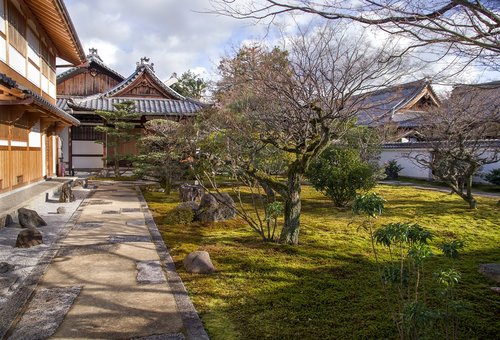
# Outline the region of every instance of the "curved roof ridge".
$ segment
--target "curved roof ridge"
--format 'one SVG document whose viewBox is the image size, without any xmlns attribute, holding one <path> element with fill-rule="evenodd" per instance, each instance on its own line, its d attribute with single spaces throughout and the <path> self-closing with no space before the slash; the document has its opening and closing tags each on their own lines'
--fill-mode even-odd
<svg viewBox="0 0 500 340">
<path fill-rule="evenodd" d="M 75 72 L 80 70 L 83 68 L 89 68 L 92 61 L 107 71 L 118 77 L 118 78 L 125 79 L 125 77 L 105 64 L 97 55 L 97 57 L 94 55 L 90 54 L 88 55 L 87 56 L 87 66 L 82 66 L 84 67 L 79 66 L 73 67 L 57 75 L 57 81 L 60 81 L 65 78 L 69 76 Z"/>
</svg>

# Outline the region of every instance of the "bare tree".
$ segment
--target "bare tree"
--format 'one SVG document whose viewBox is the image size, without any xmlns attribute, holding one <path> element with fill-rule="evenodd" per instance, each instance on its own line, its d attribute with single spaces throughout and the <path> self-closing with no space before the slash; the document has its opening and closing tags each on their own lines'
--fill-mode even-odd
<svg viewBox="0 0 500 340">
<path fill-rule="evenodd" d="M 396 80 L 407 70 L 402 59 L 387 58 L 393 51 L 389 43 L 379 48 L 372 47 L 363 36 L 348 35 L 346 28 L 323 27 L 313 32 L 303 32 L 298 37 L 288 39 L 286 49 L 274 48 L 258 45 L 244 47 L 234 57 L 223 59 L 219 67 L 222 78 L 217 95 L 219 100 L 218 125 L 212 129 L 223 134 L 228 142 L 222 144 L 231 149 L 227 153 L 235 160 L 234 164 L 238 169 L 279 194 L 284 202 L 284 225 L 278 241 L 288 244 L 297 244 L 299 239 L 301 204 L 301 181 L 310 164 L 329 144 L 333 139 L 341 138 L 353 125 L 357 113 L 365 108 L 360 104 L 366 102 L 364 93 L 386 86 Z M 284 154 L 285 164 L 283 168 L 284 180 L 266 171 L 259 157 L 254 157 L 265 148 L 271 148 L 277 154 Z"/>
<path fill-rule="evenodd" d="M 495 163 L 500 160 L 500 144 L 498 140 L 500 121 L 500 109 L 499 84 L 485 86 L 463 86 L 455 89 L 449 99 L 439 108 L 423 115 L 422 120 L 424 124 L 420 131 L 429 145 L 431 156 L 418 153 L 413 156 L 419 164 L 430 168 L 434 176 L 445 183 L 458 195 L 469 204 L 470 209 L 476 209 L 477 203 L 472 192 L 473 178 L 483 165 Z"/>
<path fill-rule="evenodd" d="M 261 20 L 269 19 L 274 20 L 276 16 L 286 13 L 308 13 L 330 20 L 347 20 L 378 27 L 386 32 L 406 37 L 412 41 L 410 48 L 428 45 L 438 45 L 444 48 L 444 54 L 451 52 L 461 56 L 465 56 L 469 61 L 476 60 L 497 70 L 500 66 L 498 57 L 500 53 L 500 2 L 496 0 L 364 0 L 356 1 L 336 0 L 320 1 L 298 0 L 211 0 L 215 12 L 237 18 L 247 18 Z"/>
</svg>

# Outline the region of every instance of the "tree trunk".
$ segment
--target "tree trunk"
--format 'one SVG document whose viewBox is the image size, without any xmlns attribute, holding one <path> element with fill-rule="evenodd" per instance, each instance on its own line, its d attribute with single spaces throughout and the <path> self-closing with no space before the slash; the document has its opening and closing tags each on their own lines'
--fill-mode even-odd
<svg viewBox="0 0 500 340">
<path fill-rule="evenodd" d="M 472 193 L 472 187 L 473 175 L 469 175 L 467 178 L 466 186 L 467 192 L 467 198 L 466 200 L 469 205 L 469 208 L 472 209 L 477 209 L 477 202 Z"/>
<path fill-rule="evenodd" d="M 300 196 L 301 192 L 301 185 L 300 183 L 301 175 L 296 173 L 291 173 L 288 177 L 288 184 L 287 197 L 284 197 L 285 203 L 284 212 L 285 222 L 279 240 L 280 243 L 287 244 L 298 245 L 299 237 L 301 206 L 301 200 Z"/>
</svg>

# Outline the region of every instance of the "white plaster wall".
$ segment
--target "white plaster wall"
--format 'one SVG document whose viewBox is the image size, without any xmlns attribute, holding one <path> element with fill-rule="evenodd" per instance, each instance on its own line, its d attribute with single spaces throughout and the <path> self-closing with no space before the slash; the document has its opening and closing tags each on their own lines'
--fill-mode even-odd
<svg viewBox="0 0 500 340">
<path fill-rule="evenodd" d="M 40 71 L 34 66 L 30 63 L 28 63 L 28 79 L 34 84 L 38 87 L 40 87 Z"/>
<path fill-rule="evenodd" d="M 382 151 L 379 163 L 382 167 L 386 163 L 392 160 L 396 160 L 399 165 L 403 167 L 399 174 L 401 176 L 426 179 L 432 179 L 432 175 L 430 169 L 419 164 L 412 158 L 418 155 L 420 157 L 430 157 L 430 153 L 426 150 L 420 148 L 417 152 L 410 149 L 389 149 Z"/>
<path fill-rule="evenodd" d="M 0 60 L 3 60 L 1 61 L 6 62 L 6 48 L 7 50 L 6 44 L 6 40 L 2 37 L 0 37 Z"/>
<path fill-rule="evenodd" d="M 430 157 L 430 151 L 423 149 L 418 149 L 417 151 L 409 149 L 389 149 L 382 151 L 379 163 L 382 166 L 390 160 L 396 160 L 404 169 L 399 174 L 403 176 L 416 178 L 429 179 L 433 178 L 431 171 L 427 168 L 423 167 L 411 158 L 418 154 L 420 156 Z M 500 168 L 500 161 L 483 166 L 474 178 L 474 182 L 483 183 L 488 183 L 482 178 L 482 174 L 485 174 L 494 169 Z"/>
<path fill-rule="evenodd" d="M 46 166 L 46 134 L 42 134 L 42 176 L 46 176 L 47 175 Z"/>
<path fill-rule="evenodd" d="M 57 174 L 58 155 L 57 144 L 57 136 L 53 136 L 53 142 L 52 146 L 53 150 L 52 149 L 53 163 L 53 168 L 52 170 L 54 174 Z"/>
<path fill-rule="evenodd" d="M 69 160 L 69 129 L 68 127 L 64 127 L 62 131 L 61 131 L 59 135 L 61 142 L 61 151 L 62 149 L 63 162 L 67 163 Z"/>
<path fill-rule="evenodd" d="M 0 32 L 6 33 L 6 27 L 5 29 L 6 23 L 4 17 L 5 17 L 5 13 L 4 2 L 2 1 L 0 1 Z"/>
<path fill-rule="evenodd" d="M 12 68 L 25 77 L 26 77 L 26 58 L 19 53 L 15 48 L 9 45 L 9 64 Z"/>
<path fill-rule="evenodd" d="M 73 159 L 73 169 L 102 169 L 104 166 L 103 161 L 101 156 L 91 157 L 80 157 L 74 156 Z"/>
<path fill-rule="evenodd" d="M 41 140 L 40 125 L 40 121 L 38 120 L 36 124 L 32 127 L 29 133 L 29 146 L 32 147 L 40 147 L 41 145 Z"/>
<path fill-rule="evenodd" d="M 84 154 L 98 155 L 102 158 L 103 150 L 103 145 L 101 144 L 96 143 L 93 141 L 74 141 L 72 142 L 73 148 L 73 152 L 72 150 L 73 155 Z"/>
</svg>

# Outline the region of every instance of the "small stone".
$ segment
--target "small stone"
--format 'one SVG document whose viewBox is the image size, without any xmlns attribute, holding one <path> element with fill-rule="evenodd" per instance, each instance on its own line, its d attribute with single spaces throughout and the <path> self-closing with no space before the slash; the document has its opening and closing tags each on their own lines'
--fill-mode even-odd
<svg viewBox="0 0 500 340">
<path fill-rule="evenodd" d="M 58 207 L 57 210 L 57 214 L 65 214 L 66 212 L 66 208 L 64 207 Z"/>
<path fill-rule="evenodd" d="M 0 274 L 3 274 L 11 271 L 15 269 L 15 266 L 6 262 L 0 262 Z"/>
<path fill-rule="evenodd" d="M 500 283 L 500 264 L 494 263 L 491 263 L 487 264 L 480 264 L 479 267 L 479 272 L 482 274 L 486 277 L 498 283 Z"/>
<path fill-rule="evenodd" d="M 204 251 L 196 251 L 187 255 L 184 259 L 183 263 L 185 268 L 187 272 L 191 273 L 206 274 L 210 274 L 214 272 L 215 268 L 211 261 L 210 257 L 208 252 Z"/>
<path fill-rule="evenodd" d="M 73 182 L 73 187 L 81 186 L 83 188 L 88 188 L 88 179 L 84 178 L 85 179 L 78 179 Z"/>
<path fill-rule="evenodd" d="M 1 216 L 0 217 L 0 229 L 6 227 L 7 227 L 13 223 L 13 220 L 11 215 L 10 214 L 6 214 Z"/>
<path fill-rule="evenodd" d="M 36 228 L 41 226 L 45 226 L 47 225 L 45 221 L 40 217 L 36 211 L 24 208 L 20 208 L 19 210 L 18 208 L 18 215 L 19 223 L 22 227 L 29 228 Z"/>
<path fill-rule="evenodd" d="M 39 245 L 43 243 L 43 240 L 42 235 L 38 229 L 29 227 L 31 228 L 24 229 L 19 233 L 16 242 L 16 248 L 28 248 Z"/>
</svg>

